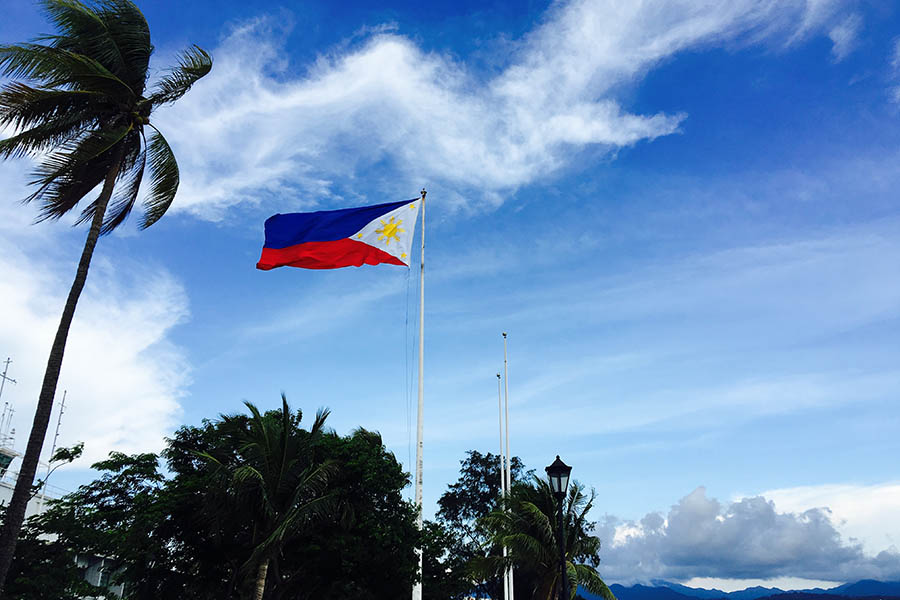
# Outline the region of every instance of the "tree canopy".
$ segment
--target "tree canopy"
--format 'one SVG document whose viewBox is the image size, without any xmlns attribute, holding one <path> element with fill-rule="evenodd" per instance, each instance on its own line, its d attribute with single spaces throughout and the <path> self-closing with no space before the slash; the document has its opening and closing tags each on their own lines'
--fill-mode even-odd
<svg viewBox="0 0 900 600">
<path fill-rule="evenodd" d="M 300 426 L 301 414 L 280 410 L 239 415 L 178 429 L 162 454 L 170 475 L 163 475 L 159 457 L 153 454 L 124 455 L 115 453 L 94 466 L 101 476 L 55 503 L 50 510 L 32 521 L 37 532 L 57 536 L 55 545 L 80 554 L 106 556 L 114 566 L 113 581 L 125 584 L 128 599 L 191 597 L 203 600 L 251 598 L 257 593 L 259 556 L 270 557 L 265 599 L 338 597 L 363 600 L 395 598 L 408 592 L 415 577 L 417 534 L 414 508 L 400 495 L 410 479 L 376 433 L 359 429 L 344 437 L 324 428 L 324 412 L 307 431 Z M 261 426 L 271 435 L 276 424 L 287 437 L 300 441 L 309 455 L 293 464 L 298 477 L 293 481 L 308 479 L 310 466 L 330 465 L 326 483 L 313 489 L 315 498 L 330 498 L 329 509 L 289 533 L 282 526 L 282 544 L 260 548 L 282 524 L 267 519 L 292 514 L 292 508 L 308 505 L 309 497 L 301 493 L 272 512 L 258 498 L 264 487 L 249 491 L 244 485 L 254 478 L 239 474 L 242 467 L 260 469 L 258 447 L 249 447 L 254 427 Z M 293 484 L 275 490 L 269 500 L 290 496 Z"/>
<path fill-rule="evenodd" d="M 342 436 L 325 427 L 327 411 L 320 411 L 306 430 L 300 411 L 291 411 L 284 397 L 280 409 L 262 412 L 248 402 L 248 412 L 178 428 L 161 455 L 114 453 L 94 466 L 99 472 L 97 479 L 53 503 L 49 511 L 29 521 L 22 557 L 13 564 L 10 598 L 73 598 L 104 593 L 82 581 L 73 557 L 103 556 L 112 573 L 112 583 L 123 584 L 127 600 L 188 597 L 203 600 L 262 598 L 266 600 L 337 598 L 352 600 L 390 600 L 408 595 L 417 576 L 415 547 L 423 547 L 423 593 L 427 599 L 502 598 L 503 544 L 515 566 L 515 594 L 521 600 L 552 600 L 558 589 L 556 503 L 546 481 L 534 477 L 517 458 L 513 460 L 513 491 L 505 503 L 499 496 L 499 457 L 470 450 L 462 462 L 459 477 L 440 498 L 437 516 L 417 531 L 415 507 L 401 495 L 410 477 L 383 444 L 380 434 L 360 428 Z M 597 573 L 600 544 L 588 515 L 596 495 L 573 482 L 565 503 L 565 544 L 573 599 L 579 587 L 615 600 Z M 39 574 L 31 565 L 59 566 L 56 572 Z"/>
<path fill-rule="evenodd" d="M 548 481 L 533 477 L 531 483 L 515 486 L 508 503 L 495 509 L 479 522 L 493 541 L 493 550 L 504 545 L 509 549 L 509 557 L 505 558 L 495 551 L 471 561 L 473 572 L 484 577 L 497 576 L 508 562 L 514 564 L 516 569 L 515 596 L 537 600 L 554 600 L 559 597 L 560 579 L 557 515 L 558 504 Z M 609 600 L 616 599 L 596 570 L 600 560 L 600 539 L 590 534 L 595 526 L 587 517 L 597 495 L 592 489 L 587 495 L 581 483 L 572 482 L 562 506 L 563 524 L 563 540 L 569 589 L 565 596 L 576 599 L 578 586 Z"/>
</svg>

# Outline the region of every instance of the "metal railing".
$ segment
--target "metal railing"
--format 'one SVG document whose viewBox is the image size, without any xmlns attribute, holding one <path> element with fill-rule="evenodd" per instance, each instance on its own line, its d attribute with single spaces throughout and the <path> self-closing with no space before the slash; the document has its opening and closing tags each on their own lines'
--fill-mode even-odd
<svg viewBox="0 0 900 600">
<path fill-rule="evenodd" d="M 49 484 L 44 484 L 38 492 L 36 496 L 42 496 L 53 499 L 57 499 L 69 493 L 70 490 Z M 0 485 L 6 485 L 10 487 L 14 487 L 16 483 L 18 475 L 18 471 L 13 471 L 7 470 L 5 474 L 0 479 Z"/>
</svg>

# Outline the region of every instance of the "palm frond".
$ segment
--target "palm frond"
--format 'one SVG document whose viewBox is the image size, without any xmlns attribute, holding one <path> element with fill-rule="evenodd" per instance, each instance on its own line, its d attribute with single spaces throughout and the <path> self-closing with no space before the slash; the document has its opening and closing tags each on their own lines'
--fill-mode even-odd
<svg viewBox="0 0 900 600">
<path fill-rule="evenodd" d="M 244 564 L 242 568 L 246 570 L 259 563 L 262 558 L 280 548 L 280 543 L 290 534 L 297 529 L 308 523 L 330 516 L 333 512 L 334 498 L 330 496 L 322 496 L 309 501 L 303 505 L 292 510 L 270 533 L 264 540 L 255 546 L 249 558 Z"/>
<path fill-rule="evenodd" d="M 38 82 L 44 87 L 101 92 L 123 103 L 128 103 L 137 97 L 133 89 L 97 61 L 87 56 L 41 44 L 0 45 L 0 73 L 13 79 L 24 78 Z"/>
<path fill-rule="evenodd" d="M 221 460 L 210 453 L 206 451 L 191 451 L 194 455 L 207 461 L 220 469 L 224 469 L 225 467 Z"/>
<path fill-rule="evenodd" d="M 124 74 L 123 79 L 133 88 L 138 96 L 143 94 L 146 83 L 150 58 L 154 50 L 151 42 L 149 28 L 146 19 L 138 7 L 132 2 L 128 0 L 105 0 L 101 5 L 101 18 L 104 22 L 121 55 L 124 66 Z"/>
<path fill-rule="evenodd" d="M 596 571 L 588 565 L 578 564 L 573 564 L 573 570 L 577 579 L 577 583 L 592 593 L 600 595 L 606 600 L 617 600 L 615 596 Z"/>
<path fill-rule="evenodd" d="M 20 82 L 11 82 L 4 86 L 0 92 L 0 126 L 11 126 L 18 131 L 55 122 L 72 123 L 88 123 L 97 122 L 105 114 L 113 114 L 111 108 L 107 113 L 105 109 L 106 95 L 97 92 L 74 90 L 54 90 L 32 87 Z"/>
<path fill-rule="evenodd" d="M 74 140 L 84 135 L 89 124 L 79 119 L 76 114 L 72 118 L 55 120 L 39 125 L 0 141 L 0 158 L 31 156 L 37 156 L 48 150 Z"/>
<path fill-rule="evenodd" d="M 236 484 L 243 485 L 252 482 L 260 484 L 264 481 L 264 476 L 256 468 L 251 465 L 242 465 L 234 470 L 233 475 L 233 480 Z"/>
<path fill-rule="evenodd" d="M 173 68 L 156 83 L 148 98 L 153 107 L 163 104 L 174 102 L 180 98 L 200 79 L 210 72 L 212 65 L 212 58 L 207 52 L 195 45 L 183 52 L 179 60 L 178 66 Z"/>
<path fill-rule="evenodd" d="M 151 173 L 149 190 L 144 202 L 145 215 L 140 225 L 140 229 L 146 229 L 158 221 L 166 212 L 171 205 L 177 192 L 180 180 L 178 165 L 173 152 L 165 139 L 159 131 L 154 128 L 148 143 L 149 160 Z M 254 416 L 259 419 L 257 411 Z"/>
<path fill-rule="evenodd" d="M 485 580 L 500 576 L 508 567 L 514 565 L 510 557 L 503 557 L 499 555 L 488 555 L 486 556 L 476 556 L 471 559 L 466 566 L 468 572 L 474 579 L 481 580 Z"/>
<path fill-rule="evenodd" d="M 97 60 L 112 72 L 119 74 L 124 70 L 124 60 L 121 53 L 111 37 L 106 24 L 99 14 L 78 0 L 43 0 L 41 3 L 44 13 L 55 26 L 59 34 L 39 37 L 37 41 L 46 42 L 57 48 L 89 56 Z"/>
<path fill-rule="evenodd" d="M 56 25 L 59 35 L 41 37 L 38 41 L 49 42 L 53 47 L 88 56 L 103 64 L 108 70 L 127 83 L 138 95 L 142 94 L 150 58 L 153 48 L 150 42 L 149 28 L 142 13 L 132 2 L 117 0 L 105 0 L 93 9 L 76 0 L 43 0 L 42 5 L 47 16 Z"/>
<path fill-rule="evenodd" d="M 61 177 L 40 190 L 38 215 L 35 219 L 35 223 L 59 219 L 77 206 L 84 197 L 94 189 L 102 185 L 106 177 L 103 173 L 103 168 L 108 168 L 108 163 L 104 157 L 95 161 L 99 166 L 94 168 L 89 165 L 84 168 L 77 169 L 71 176 Z M 76 220 L 76 225 L 92 220 L 94 212 L 98 205 L 98 199 L 94 199 L 82 212 Z M 33 203 L 38 197 L 36 192 L 24 200 Z M 81 180 L 76 173 L 84 173 L 85 178 Z"/>
<path fill-rule="evenodd" d="M 330 413 L 330 409 L 325 408 L 321 408 L 316 412 L 316 417 L 310 429 L 310 433 L 315 436 L 325 431 L 325 423 Z"/>
<path fill-rule="evenodd" d="M 101 235 L 107 234 L 123 223 L 130 213 L 137 199 L 142 181 L 146 163 L 146 149 L 141 149 L 137 158 L 132 165 L 126 166 L 127 170 L 122 180 L 128 182 L 113 198 L 110 204 L 101 229 Z"/>
<path fill-rule="evenodd" d="M 292 483 L 293 491 L 292 497 L 289 505 L 294 506 L 302 504 L 304 498 L 312 497 L 324 493 L 327 488 L 328 482 L 335 471 L 335 463 L 328 461 L 307 470 L 303 473 Z"/>
<path fill-rule="evenodd" d="M 108 204 L 101 229 L 101 235 L 107 235 L 123 222 L 130 212 L 140 187 L 140 183 L 143 176 L 143 164 L 139 172 L 135 170 L 139 158 L 146 163 L 146 154 L 143 149 L 141 133 L 132 129 L 121 143 L 125 145 L 123 156 L 118 166 L 118 174 L 115 185 L 117 186 L 124 181 L 129 182 L 114 195 Z M 91 221 L 98 206 L 99 197 L 84 209 L 75 223 L 75 226 Z"/>
<path fill-rule="evenodd" d="M 46 156 L 34 171 L 36 179 L 31 182 L 39 186 L 37 190 L 24 201 L 28 202 L 38 201 L 42 204 L 38 221 L 60 218 L 70 210 L 88 193 L 107 176 L 117 155 L 116 148 L 132 131 L 131 124 L 108 130 L 92 132 L 77 140 L 63 144 L 60 149 Z"/>
<path fill-rule="evenodd" d="M 529 520 L 531 526 L 536 529 L 543 543 L 550 545 L 556 544 L 556 537 L 555 528 L 550 516 L 546 514 L 532 502 L 521 502 L 518 511 Z"/>
<path fill-rule="evenodd" d="M 501 540 L 504 545 L 513 552 L 513 554 L 518 560 L 529 563 L 547 563 L 552 564 L 554 559 L 555 553 L 552 552 L 552 546 L 548 546 L 532 536 L 525 533 L 514 533 L 514 534 L 502 536 Z"/>
</svg>

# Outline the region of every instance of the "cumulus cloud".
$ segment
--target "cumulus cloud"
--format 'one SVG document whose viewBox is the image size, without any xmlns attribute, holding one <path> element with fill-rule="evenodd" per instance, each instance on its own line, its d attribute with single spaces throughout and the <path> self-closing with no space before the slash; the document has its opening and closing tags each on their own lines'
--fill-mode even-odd
<svg viewBox="0 0 900 600">
<path fill-rule="evenodd" d="M 173 327 L 188 317 L 188 302 L 183 286 L 163 269 L 149 263 L 109 257 L 104 250 L 115 240 L 101 239 L 69 336 L 57 396 L 58 403 L 65 389 L 68 393 L 59 443 L 65 445 L 85 441 L 83 468 L 115 449 L 129 453 L 161 450 L 163 438 L 176 425 L 180 410 L 179 399 L 190 377 L 182 351 L 168 340 Z M 3 400 L 15 406 L 16 445 L 21 449 L 29 431 L 49 351 L 80 252 L 84 230 L 67 231 L 64 223 L 29 226 L 33 212 L 6 201 L 0 207 L 0 312 L 0 353 L 13 359 L 9 372 L 19 383 L 5 388 Z M 0 188 L 25 190 L 21 175 L 11 162 L 0 167 Z M 51 428 L 55 425 L 59 408 L 55 405 Z M 49 438 L 44 447 L 44 460 L 50 452 Z"/>
<path fill-rule="evenodd" d="M 706 496 L 705 488 L 701 487 L 681 499 L 665 516 L 652 512 L 637 522 L 623 522 L 609 516 L 598 528 L 604 547 L 601 573 L 610 580 L 627 583 L 657 579 L 684 581 L 699 577 L 731 579 L 766 579 L 790 576 L 816 580 L 848 581 L 866 578 L 893 580 L 900 578 L 900 554 L 894 549 L 868 556 L 858 541 L 843 539 L 833 524 L 828 508 L 814 508 L 800 512 L 777 512 L 774 502 L 762 496 L 746 498 L 726 504 Z"/>
<path fill-rule="evenodd" d="M 799 512 L 820 507 L 828 507 L 835 527 L 845 538 L 858 541 L 866 552 L 874 554 L 884 551 L 895 551 L 900 544 L 900 481 L 868 485 L 834 484 L 784 488 L 765 491 L 762 495 L 772 500 L 780 511 Z"/>
<path fill-rule="evenodd" d="M 362 35 L 362 40 L 321 55 L 300 77 L 285 66 L 282 42 L 286 33 L 265 17 L 236 27 L 215 52 L 215 70 L 176 105 L 162 111 L 156 121 L 170 137 L 186 176 L 177 206 L 205 218 L 220 219 L 227 207 L 243 202 L 258 203 L 275 194 L 289 193 L 294 197 L 324 200 L 337 196 L 415 189 L 426 180 L 460 205 L 472 200 L 488 206 L 502 202 L 505 194 L 563 169 L 582 148 L 597 147 L 609 151 L 677 132 L 685 114 L 633 114 L 619 102 L 618 91 L 639 81 L 649 69 L 682 50 L 713 44 L 780 40 L 782 46 L 801 40 L 833 23 L 843 3 L 818 0 L 746 0 L 729 2 L 577 0 L 553 5 L 540 25 L 513 45 L 502 69 L 484 75 L 449 55 L 424 51 L 410 38 L 381 28 Z M 366 191 L 354 193 L 355 177 L 366 172 Z M 375 164 L 382 176 L 367 174 Z"/>
</svg>

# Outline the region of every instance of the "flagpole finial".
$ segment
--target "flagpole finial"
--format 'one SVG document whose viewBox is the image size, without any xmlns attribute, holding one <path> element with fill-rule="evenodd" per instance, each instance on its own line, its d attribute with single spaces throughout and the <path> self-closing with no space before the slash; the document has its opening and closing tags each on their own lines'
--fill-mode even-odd
<svg viewBox="0 0 900 600">
<path fill-rule="evenodd" d="M 508 337 L 507 336 L 507 333 L 506 332 L 502 332 L 503 339 L 504 338 Z"/>
<path fill-rule="evenodd" d="M 424 200 L 427 193 L 426 189 L 423 187 L 421 191 L 421 196 L 423 200 Z"/>
</svg>

